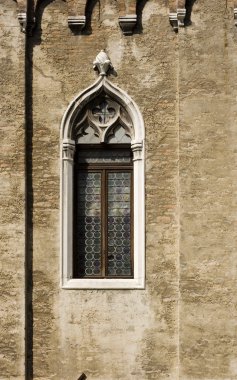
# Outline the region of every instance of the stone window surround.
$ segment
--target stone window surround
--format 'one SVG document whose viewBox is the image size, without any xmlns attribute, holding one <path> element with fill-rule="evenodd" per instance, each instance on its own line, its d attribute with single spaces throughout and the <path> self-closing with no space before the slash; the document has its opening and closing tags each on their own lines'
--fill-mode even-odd
<svg viewBox="0 0 237 380">
<path fill-rule="evenodd" d="M 145 285 L 145 213 L 144 158 L 144 125 L 142 116 L 135 102 L 123 91 L 114 85 L 105 76 L 100 76 L 96 82 L 90 87 L 81 93 L 71 102 L 64 115 L 61 126 L 61 208 L 61 226 L 60 231 L 61 239 L 61 288 L 67 289 L 144 289 Z M 131 143 L 131 148 L 133 152 L 134 170 L 134 279 L 76 279 L 72 277 L 73 267 L 72 258 L 73 260 L 73 172 L 75 145 L 73 138 L 73 129 L 74 121 L 79 112 L 84 108 L 89 101 L 99 95 L 102 91 L 125 108 L 131 118 L 134 130 L 134 138 Z"/>
</svg>

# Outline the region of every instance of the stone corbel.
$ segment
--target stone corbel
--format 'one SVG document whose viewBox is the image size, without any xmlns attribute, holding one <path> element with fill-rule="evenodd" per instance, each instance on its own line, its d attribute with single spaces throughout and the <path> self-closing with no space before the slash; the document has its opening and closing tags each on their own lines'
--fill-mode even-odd
<svg viewBox="0 0 237 380">
<path fill-rule="evenodd" d="M 68 26 L 72 29 L 77 29 L 80 33 L 85 26 L 86 22 L 86 16 L 82 16 L 84 15 L 80 16 L 68 16 Z"/>
<path fill-rule="evenodd" d="M 35 17 L 27 15 L 27 1 L 25 0 L 17 0 L 18 9 L 18 13 L 17 16 L 21 29 L 22 32 L 31 35 L 32 33 L 32 31 L 35 25 Z"/>
<path fill-rule="evenodd" d="M 135 0 L 131 0 L 127 1 L 125 0 L 121 0 L 117 3 L 119 3 L 119 25 L 124 35 L 132 35 L 134 31 L 135 27 L 137 23 L 137 1 Z"/>
<path fill-rule="evenodd" d="M 234 21 L 236 27 L 237 25 L 237 0 L 235 0 L 234 5 Z"/>
<path fill-rule="evenodd" d="M 76 2 L 72 0 L 68 0 L 67 2 L 68 8 L 68 25 L 72 31 L 74 31 L 81 32 L 85 26 L 86 24 L 85 7 L 86 9 L 86 0 L 77 0 Z"/>
<path fill-rule="evenodd" d="M 178 26 L 180 27 L 184 27 L 184 21 L 186 14 L 186 9 L 184 8 L 180 8 L 176 10 L 178 11 L 177 12 Z"/>
<path fill-rule="evenodd" d="M 21 30 L 24 34 L 26 31 L 27 19 L 27 15 L 26 11 L 20 11 L 17 16 L 21 29 Z"/>
<path fill-rule="evenodd" d="M 133 161 L 142 160 L 142 155 L 143 145 L 142 141 L 138 142 L 132 142 L 131 147 L 133 154 Z"/>
<path fill-rule="evenodd" d="M 124 35 L 132 35 L 137 22 L 137 15 L 135 14 L 131 14 L 133 15 L 120 16 L 119 19 L 119 25 Z"/>
<path fill-rule="evenodd" d="M 174 3 L 174 0 L 170 0 L 170 10 L 169 17 L 170 23 L 173 28 L 174 32 L 178 32 L 179 28 L 185 26 L 184 24 L 184 20 L 186 15 L 185 0 L 176 0 Z"/>
<path fill-rule="evenodd" d="M 17 4 L 18 10 L 17 16 L 21 29 L 22 32 L 25 33 L 27 28 L 27 11 L 26 13 L 27 5 L 26 0 L 17 0 Z"/>
<path fill-rule="evenodd" d="M 64 140 L 62 146 L 62 159 L 66 161 L 73 161 L 74 157 L 75 149 L 75 141 L 68 139 L 66 140 Z"/>
</svg>

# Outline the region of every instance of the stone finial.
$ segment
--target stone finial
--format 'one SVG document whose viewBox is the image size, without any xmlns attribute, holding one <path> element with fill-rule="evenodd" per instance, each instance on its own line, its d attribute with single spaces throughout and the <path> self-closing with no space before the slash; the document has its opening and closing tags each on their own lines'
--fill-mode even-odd
<svg viewBox="0 0 237 380">
<path fill-rule="evenodd" d="M 93 62 L 93 66 L 94 70 L 98 70 L 100 76 L 106 76 L 108 72 L 109 69 L 113 69 L 112 63 L 111 63 L 110 59 L 104 50 L 101 50 L 99 54 L 96 57 L 95 61 Z"/>
</svg>

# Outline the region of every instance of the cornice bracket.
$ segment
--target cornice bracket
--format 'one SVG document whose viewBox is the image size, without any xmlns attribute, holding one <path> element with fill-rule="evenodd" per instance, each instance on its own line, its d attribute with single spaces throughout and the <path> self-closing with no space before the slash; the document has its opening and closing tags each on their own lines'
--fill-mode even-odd
<svg viewBox="0 0 237 380">
<path fill-rule="evenodd" d="M 26 33 L 27 21 L 27 15 L 26 11 L 20 11 L 17 16 L 21 29 L 22 32 L 25 33 Z"/>
<path fill-rule="evenodd" d="M 235 8 L 234 9 L 234 21 L 236 27 L 237 25 L 237 7 Z"/>
<path fill-rule="evenodd" d="M 82 16 L 68 16 L 68 26 L 69 26 L 71 30 L 78 30 L 80 32 L 82 31 L 86 24 L 86 16 L 80 15 Z"/>
<path fill-rule="evenodd" d="M 120 16 L 119 19 L 119 25 L 124 35 L 132 35 L 135 27 L 137 23 L 137 15 L 135 14 L 130 14 L 132 15 Z"/>
<path fill-rule="evenodd" d="M 184 27 L 185 26 L 184 21 L 186 14 L 186 9 L 184 8 L 178 8 L 176 12 L 169 13 L 169 17 L 170 23 L 173 28 L 173 29 L 176 33 L 178 32 L 180 27 Z"/>
</svg>

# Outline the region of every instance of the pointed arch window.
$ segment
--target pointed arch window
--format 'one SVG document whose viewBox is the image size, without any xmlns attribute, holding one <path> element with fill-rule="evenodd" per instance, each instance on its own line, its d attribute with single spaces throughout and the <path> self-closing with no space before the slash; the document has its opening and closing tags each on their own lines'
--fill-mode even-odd
<svg viewBox="0 0 237 380">
<path fill-rule="evenodd" d="M 135 103 L 124 93 L 111 84 L 106 78 L 102 77 L 90 88 L 76 98 L 69 107 L 62 122 L 62 235 L 62 287 L 70 288 L 143 288 L 145 273 L 144 250 L 144 143 L 142 118 Z"/>
</svg>

